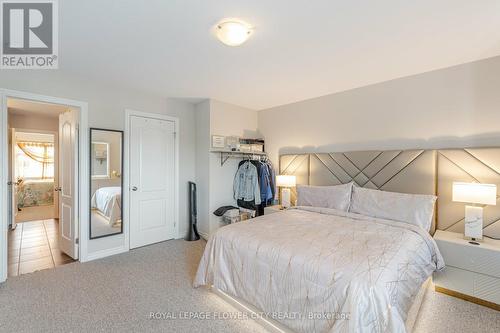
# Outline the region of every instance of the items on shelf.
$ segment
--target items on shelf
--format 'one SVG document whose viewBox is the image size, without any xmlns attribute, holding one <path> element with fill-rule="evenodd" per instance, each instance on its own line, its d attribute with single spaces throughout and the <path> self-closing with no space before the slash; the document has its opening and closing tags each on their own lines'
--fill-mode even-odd
<svg viewBox="0 0 500 333">
<path fill-rule="evenodd" d="M 240 151 L 247 152 L 258 152 L 263 153 L 265 144 L 264 145 L 264 140 L 260 139 L 240 139 Z"/>
<path fill-rule="evenodd" d="M 212 148 L 221 149 L 225 149 L 226 147 L 226 143 L 225 138 L 224 136 L 216 135 L 212 135 L 212 145 L 211 143 Z"/>
<path fill-rule="evenodd" d="M 264 153 L 265 141 L 262 139 L 240 138 L 236 136 L 230 136 L 212 135 L 212 141 L 211 148 L 214 150 L 218 150 L 238 152 L 255 152 Z"/>
<path fill-rule="evenodd" d="M 222 167 L 229 158 L 247 158 L 260 159 L 260 155 L 266 155 L 265 150 L 265 141 L 262 139 L 246 139 L 233 136 L 223 137 L 225 136 L 212 135 L 212 147 L 211 152 L 218 153 L 220 154 L 221 165 Z"/>
<path fill-rule="evenodd" d="M 239 151 L 240 149 L 240 138 L 235 136 L 229 136 L 227 137 L 226 138 L 226 144 L 225 148 L 232 151 Z"/>
</svg>

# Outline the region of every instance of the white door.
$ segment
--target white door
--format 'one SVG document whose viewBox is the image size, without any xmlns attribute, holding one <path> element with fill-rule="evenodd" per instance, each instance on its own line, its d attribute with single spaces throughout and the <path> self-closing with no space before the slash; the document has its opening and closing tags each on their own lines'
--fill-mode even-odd
<svg viewBox="0 0 500 333">
<path fill-rule="evenodd" d="M 130 175 L 130 248 L 134 248 L 175 238 L 175 206 L 174 201 L 175 191 L 174 187 L 175 181 L 175 123 L 171 121 L 134 116 L 130 117 L 130 141 L 129 145 Z"/>
<path fill-rule="evenodd" d="M 78 149 L 77 116 L 75 111 L 67 111 L 59 116 L 59 185 L 58 189 L 59 193 L 59 249 L 74 259 L 78 259 L 77 228 L 76 224 L 78 211 L 77 199 L 78 199 L 77 163 Z"/>
</svg>

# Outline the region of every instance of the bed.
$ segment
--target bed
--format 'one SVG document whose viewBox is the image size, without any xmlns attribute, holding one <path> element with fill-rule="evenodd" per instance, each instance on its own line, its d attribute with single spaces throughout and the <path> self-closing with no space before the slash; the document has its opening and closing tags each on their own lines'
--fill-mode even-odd
<svg viewBox="0 0 500 333">
<path fill-rule="evenodd" d="M 40 180 L 25 180 L 18 186 L 17 191 L 17 199 L 18 207 L 22 208 L 54 205 L 54 179 L 42 179 Z"/>
<path fill-rule="evenodd" d="M 426 212 L 428 222 L 425 227 L 410 224 L 403 220 L 360 213 L 354 210 L 328 208 L 312 205 L 302 206 L 221 228 L 209 238 L 194 281 L 194 287 L 207 286 L 240 308 L 250 309 L 274 331 L 309 332 L 407 332 L 412 330 L 429 278 L 433 272 L 444 268 L 444 262 L 431 235 L 435 227 L 434 209 L 436 182 L 436 151 L 413 150 L 409 151 L 379 151 L 321 154 L 286 155 L 280 156 L 280 174 L 296 175 L 298 184 L 317 185 L 336 185 L 352 183 L 366 191 L 407 193 L 411 199 L 415 194 L 433 196 L 431 209 Z M 405 215 L 405 205 L 394 201 L 399 210 Z M 294 190 L 291 198 L 296 199 L 297 194 Z M 420 214 L 421 210 L 408 210 Z"/>
<path fill-rule="evenodd" d="M 421 286 L 435 270 L 443 268 L 444 264 L 432 237 L 422 229 L 405 223 L 374 218 L 330 209 L 311 207 L 298 207 L 293 209 L 221 228 L 209 241 L 201 261 L 194 283 L 195 287 L 207 285 L 249 303 L 267 314 L 270 318 L 297 332 L 404 332 L 408 312 Z"/>
<path fill-rule="evenodd" d="M 91 206 L 93 210 L 97 212 L 107 220 L 111 226 L 121 223 L 121 187 L 102 187 L 95 191 L 95 192 L 91 199 Z"/>
</svg>

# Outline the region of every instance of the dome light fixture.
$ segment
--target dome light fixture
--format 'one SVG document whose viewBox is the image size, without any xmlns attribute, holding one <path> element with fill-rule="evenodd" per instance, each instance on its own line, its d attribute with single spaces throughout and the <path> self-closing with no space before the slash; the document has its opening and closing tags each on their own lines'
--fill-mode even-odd
<svg viewBox="0 0 500 333">
<path fill-rule="evenodd" d="M 253 29 L 249 24 L 241 20 L 237 19 L 225 19 L 218 23 L 215 28 L 217 37 L 220 41 L 226 45 L 231 46 L 238 46 L 246 42 L 252 33 Z"/>
</svg>

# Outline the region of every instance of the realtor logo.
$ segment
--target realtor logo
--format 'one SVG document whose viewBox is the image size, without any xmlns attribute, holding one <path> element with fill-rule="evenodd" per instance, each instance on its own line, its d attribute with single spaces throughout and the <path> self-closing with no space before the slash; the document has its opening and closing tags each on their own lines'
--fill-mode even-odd
<svg viewBox="0 0 500 333">
<path fill-rule="evenodd" d="M 29 1 L 13 0 L 0 0 L 1 9 L 0 16 L 2 21 L 1 28 L 1 59 L 0 68 L 5 69 L 58 69 L 58 21 L 57 0 L 33 0 Z"/>
</svg>

